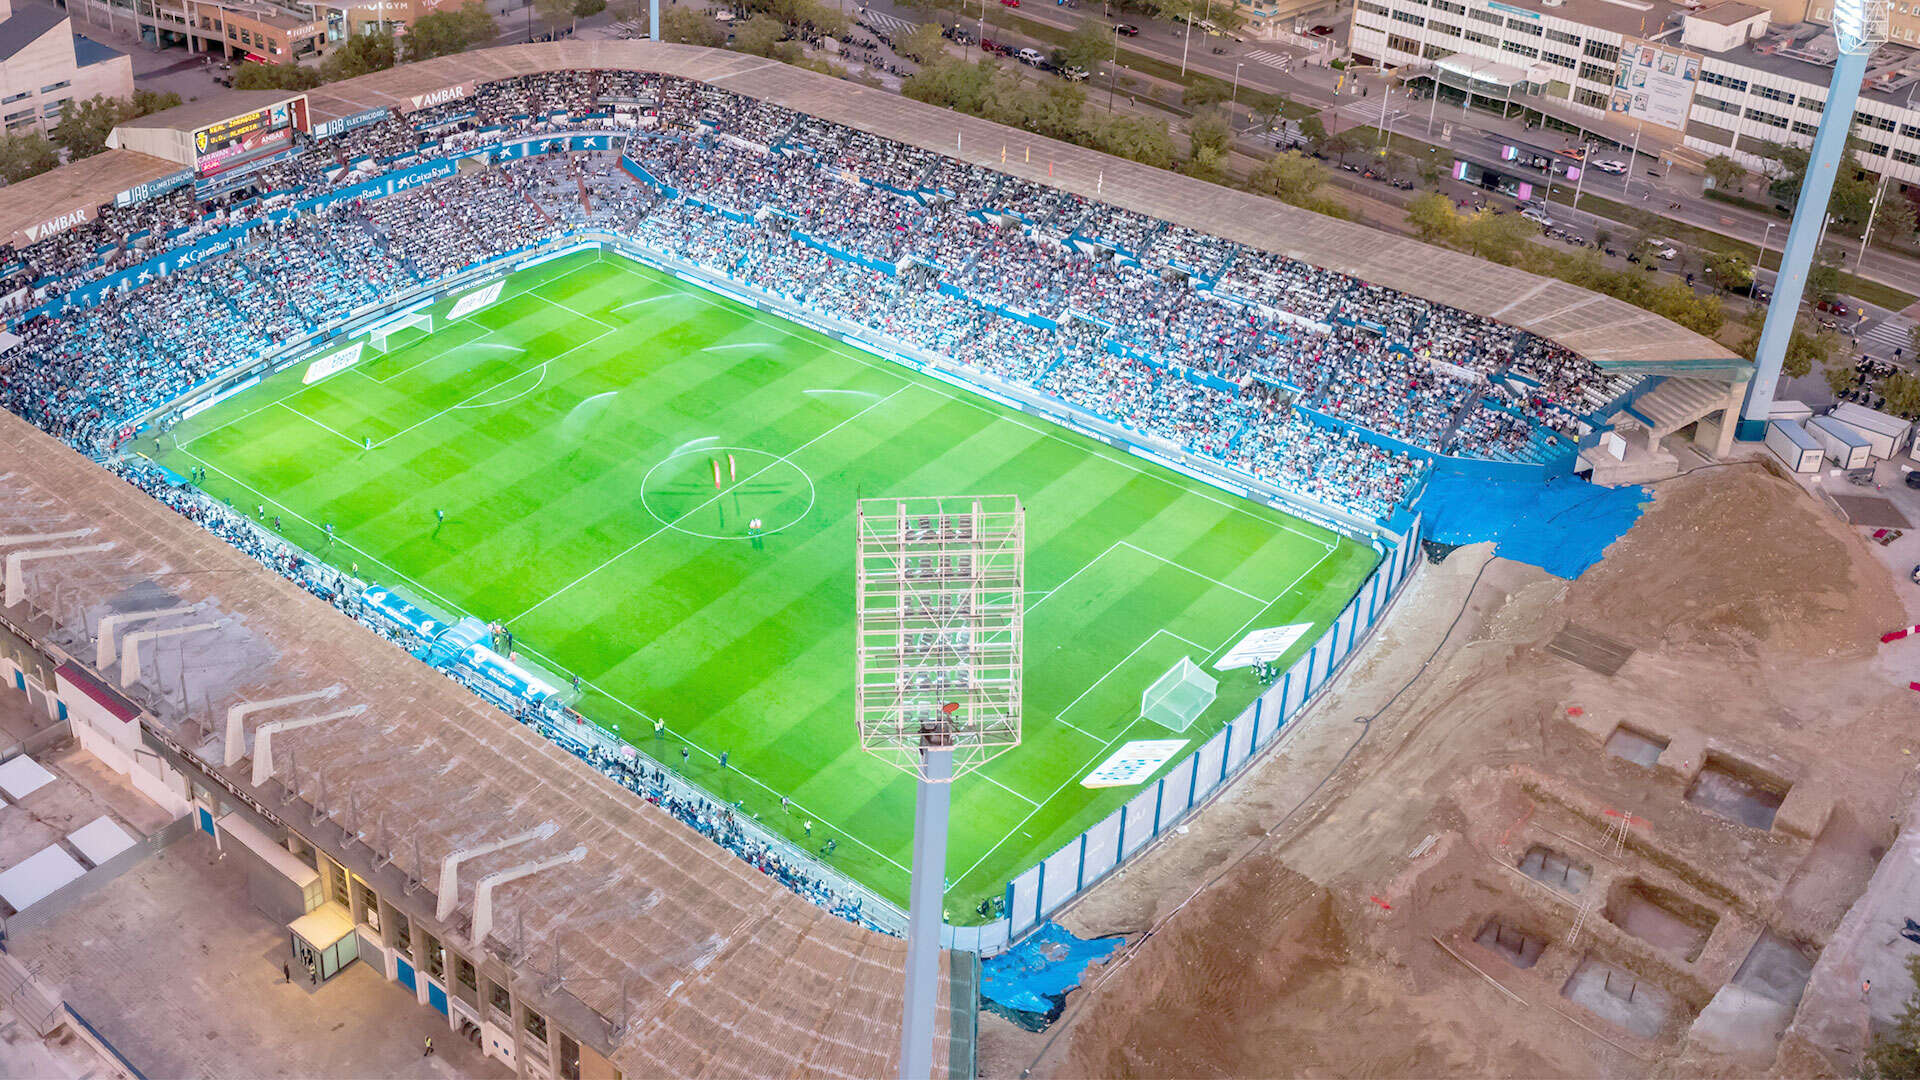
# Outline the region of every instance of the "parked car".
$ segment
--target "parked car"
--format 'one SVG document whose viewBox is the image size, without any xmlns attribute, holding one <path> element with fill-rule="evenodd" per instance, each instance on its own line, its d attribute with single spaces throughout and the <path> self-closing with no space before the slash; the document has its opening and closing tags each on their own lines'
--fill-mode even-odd
<svg viewBox="0 0 1920 1080">
<path fill-rule="evenodd" d="M 1089 72 L 1078 66 L 1069 65 L 1061 70 L 1061 75 L 1069 81 L 1074 82 L 1084 81 L 1089 78 Z"/>
<path fill-rule="evenodd" d="M 1044 61 L 1044 55 L 1031 48 L 1021 48 L 1015 55 L 1016 59 L 1021 63 L 1033 66 L 1040 66 Z"/>
<path fill-rule="evenodd" d="M 1535 222 L 1543 227 L 1553 227 L 1554 221 L 1543 208 L 1529 204 L 1521 209 L 1521 215 Z"/>
<path fill-rule="evenodd" d="M 998 0 L 1002 5 L 1011 8 L 1017 8 L 1021 6 L 1021 0 Z"/>
<path fill-rule="evenodd" d="M 1140 33 L 1140 28 L 1136 25 L 1125 23 L 1121 23 L 1114 26 L 1115 32 L 1123 36 L 1132 37 L 1137 37 Z"/>
<path fill-rule="evenodd" d="M 1915 469 L 1905 473 L 1903 482 L 1908 487 L 1916 490 L 1920 490 L 1920 469 Z"/>
<path fill-rule="evenodd" d="M 1614 159 L 1595 161 L 1593 167 L 1603 172 L 1615 175 L 1624 175 L 1628 170 L 1627 163 Z"/>
<path fill-rule="evenodd" d="M 1309 34 L 1316 36 L 1331 36 L 1334 32 L 1335 28 L 1330 25 L 1321 24 L 1310 27 Z"/>
<path fill-rule="evenodd" d="M 1668 239 L 1655 238 L 1646 241 L 1646 245 L 1653 255 L 1663 260 L 1670 261 L 1678 257 L 1678 251 Z"/>
</svg>

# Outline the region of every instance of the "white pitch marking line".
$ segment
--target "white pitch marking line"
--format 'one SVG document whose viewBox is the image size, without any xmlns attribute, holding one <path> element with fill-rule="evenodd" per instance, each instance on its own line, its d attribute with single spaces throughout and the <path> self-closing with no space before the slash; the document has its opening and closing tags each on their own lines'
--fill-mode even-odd
<svg viewBox="0 0 1920 1080">
<path fill-rule="evenodd" d="M 1207 575 L 1186 565 L 1130 542 L 1122 540 L 1117 543 L 1174 567 L 1219 587 L 1264 604 L 1271 603 L 1258 596 Z"/>
<path fill-rule="evenodd" d="M 535 369 L 541 373 L 533 386 L 508 398 L 496 401 L 457 405 L 453 409 L 466 409 L 489 408 L 511 403 L 539 389 L 547 376 L 551 361 L 542 361 L 536 368 L 525 370 L 494 385 L 494 390 Z"/>
<path fill-rule="evenodd" d="M 791 458 L 807 448 L 890 401 L 913 384 L 903 384 L 887 396 L 869 405 L 751 473 L 734 484 L 690 508 L 687 513 L 694 513 L 724 497 L 727 492 L 780 464 L 789 462 Z M 600 564 L 508 620 L 509 623 L 517 623 L 532 612 L 663 533 L 670 531 L 671 526 L 663 525 L 604 561 Z"/>
<path fill-rule="evenodd" d="M 982 771 L 975 771 L 974 775 L 991 783 L 1005 791 L 1037 808 L 1039 804 L 1030 798 L 1003 783 L 996 780 Z"/>
<path fill-rule="evenodd" d="M 911 872 L 909 868 L 864 841 L 850 830 L 809 808 L 788 794 L 776 790 L 745 771 L 735 770 L 739 776 L 771 795 L 787 795 L 792 808 L 822 825 L 832 828 L 844 837 L 902 871 Z M 593 681 L 582 678 L 582 685 L 589 687 L 650 725 L 653 719 L 618 696 L 598 687 Z M 684 735 L 676 733 L 673 737 L 716 763 L 718 759 L 715 753 Z M 539 658 L 557 671 L 564 668 L 538 650 L 516 640 L 519 650 Z M 656 759 L 656 763 L 672 772 L 666 762 Z M 709 791 L 708 796 L 720 802 L 719 796 Z M 682 775 L 682 779 L 692 783 L 691 778 Z"/>
<path fill-rule="evenodd" d="M 383 560 L 378 555 L 340 538 L 338 543 L 359 553 L 372 563 L 390 570 L 396 579 L 410 585 L 419 593 L 435 601 L 448 611 L 461 612 L 465 609 Z M 899 869 L 910 873 L 910 868 L 868 844 L 850 830 L 834 824 L 824 815 L 804 807 L 798 800 L 790 799 L 793 806 L 822 824 L 832 826 L 843 836 Z M 186 451 L 182 451 L 199 461 L 211 471 L 226 477 L 263 500 L 285 511 L 286 515 L 317 529 L 315 523 L 234 475 Z M 583 685 L 590 686 L 615 704 L 650 722 L 650 718 L 617 695 L 610 693 L 584 678 Z M 517 642 L 521 650 L 542 659 L 554 670 L 564 670 L 563 666 L 523 642 Z M 717 763 L 717 755 L 682 735 L 676 735 L 678 739 Z M 781 794 L 750 774 L 739 772 L 743 778 L 770 794 Z"/>
<path fill-rule="evenodd" d="M 363 443 L 355 440 L 320 420 L 286 403 L 284 399 L 272 403 L 311 423 L 335 435 L 356 449 L 363 449 Z"/>
<path fill-rule="evenodd" d="M 1064 430 L 1055 425 L 1036 426 L 1025 421 L 1016 414 L 996 413 L 988 401 L 977 395 L 955 393 L 937 380 L 925 379 L 915 385 L 943 397 L 997 417 L 1040 436 L 1072 445 L 1090 455 L 1127 468 L 1139 475 L 1176 487 L 1184 494 L 1190 494 L 1214 503 L 1231 512 L 1252 518 L 1264 526 L 1298 536 L 1331 551 L 1337 546 L 1334 542 L 1303 532 L 1283 522 L 1272 521 L 1242 506 L 1216 496 L 1203 488 L 1183 488 L 1172 478 L 1148 470 L 1130 455 L 1116 456 L 1097 441 L 1092 447 L 1081 447 L 1068 441 Z M 827 337 L 823 350 L 868 367 L 901 377 L 905 375 L 900 365 L 848 349 Z M 797 326 L 782 316 L 750 309 L 749 314 L 773 331 L 804 340 L 805 336 Z M 686 295 L 715 308 L 731 311 L 718 297 L 709 295 L 703 288 L 673 295 Z M 626 267 L 635 277 L 648 278 L 635 264 L 628 263 Z"/>
<path fill-rule="evenodd" d="M 374 444 L 375 448 L 382 447 L 420 427 L 467 405 L 475 399 L 526 373 L 529 368 L 491 384 L 458 403 L 441 410 Z M 580 349 L 593 344 L 613 334 L 614 330 L 607 330 L 598 335 L 551 357 L 541 362 L 541 367 L 550 364 Z"/>
</svg>

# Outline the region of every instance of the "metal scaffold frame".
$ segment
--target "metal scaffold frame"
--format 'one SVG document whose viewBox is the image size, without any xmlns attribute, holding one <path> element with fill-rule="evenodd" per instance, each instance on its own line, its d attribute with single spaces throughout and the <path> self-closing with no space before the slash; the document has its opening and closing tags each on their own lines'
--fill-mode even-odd
<svg viewBox="0 0 1920 1080">
<path fill-rule="evenodd" d="M 861 748 L 907 771 L 919 774 L 920 750 L 933 744 L 951 747 L 958 777 L 1020 744 L 1024 595 L 1024 510 L 1016 496 L 865 499 L 857 505 L 857 713 Z"/>
</svg>

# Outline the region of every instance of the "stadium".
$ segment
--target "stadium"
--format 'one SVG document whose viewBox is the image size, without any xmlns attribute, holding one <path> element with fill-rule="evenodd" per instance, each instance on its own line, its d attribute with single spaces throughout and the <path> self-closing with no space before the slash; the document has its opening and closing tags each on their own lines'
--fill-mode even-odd
<svg viewBox="0 0 1920 1080">
<path fill-rule="evenodd" d="M 754 58 L 644 42 L 514 46 L 415 64 L 301 93 L 239 92 L 122 124 L 106 154 L 9 187 L 0 200 L 10 334 L 0 365 L 0 485 L 9 631 L 47 658 L 39 685 L 88 747 L 227 845 L 308 854 L 366 962 L 524 1075 L 873 1074 L 889 1072 L 914 834 L 914 783 L 856 745 L 854 521 L 861 500 L 969 493 L 1017 496 L 1026 516 L 1020 743 L 955 784 L 946 881 L 940 1069 L 972 1072 L 979 957 L 1001 954 L 1229 789 L 1394 620 L 1420 559 L 1427 491 L 1435 484 L 1563 484 L 1634 460 L 1595 452 L 1605 437 L 1657 440 L 1689 425 L 1725 454 L 1745 374 L 1727 349 L 1633 307 L 1562 284 Z M 1164 711 L 1154 693 L 1176 672 L 1207 691 Z"/>
</svg>

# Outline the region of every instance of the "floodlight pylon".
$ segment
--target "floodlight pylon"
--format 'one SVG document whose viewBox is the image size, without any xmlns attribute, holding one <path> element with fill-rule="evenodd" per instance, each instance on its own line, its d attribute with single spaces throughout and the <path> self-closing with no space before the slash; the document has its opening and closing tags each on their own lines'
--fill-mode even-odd
<svg viewBox="0 0 1920 1080">
<path fill-rule="evenodd" d="M 1024 606 L 1024 508 L 1014 495 L 861 500 L 856 506 L 856 713 L 861 748 L 916 778 L 915 838 L 910 894 L 899 1077 L 920 1080 L 930 1075 L 952 781 L 1020 744 Z"/>
</svg>

